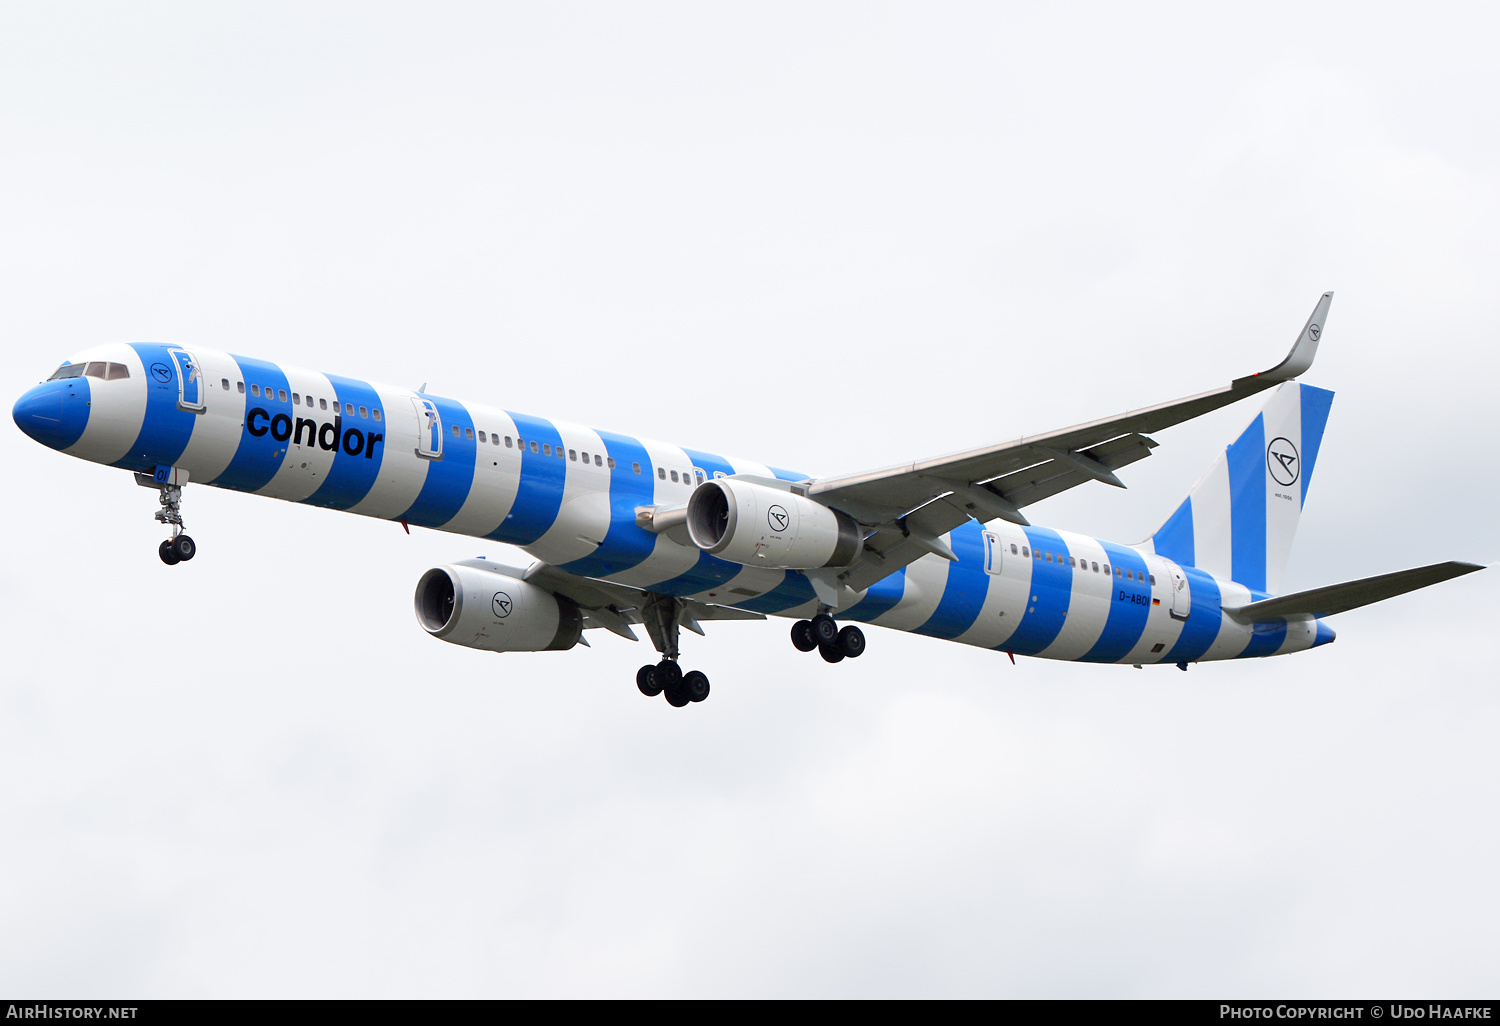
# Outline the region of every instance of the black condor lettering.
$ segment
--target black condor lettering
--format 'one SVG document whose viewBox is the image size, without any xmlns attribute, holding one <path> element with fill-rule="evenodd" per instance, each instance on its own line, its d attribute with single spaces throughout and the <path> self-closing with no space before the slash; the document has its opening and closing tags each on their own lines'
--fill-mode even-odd
<svg viewBox="0 0 1500 1026">
<path fill-rule="evenodd" d="M 292 421 L 290 417 L 282 412 L 271 419 L 270 431 L 273 438 L 277 441 L 287 441 L 292 435 Z"/>
<path fill-rule="evenodd" d="M 383 433 L 366 433 L 365 458 L 373 458 L 374 448 L 377 443 L 383 440 Z"/>
<path fill-rule="evenodd" d="M 364 447 L 364 435 L 358 428 L 351 428 L 344 432 L 342 441 L 343 451 L 350 456 L 358 456 Z"/>
<path fill-rule="evenodd" d="M 298 417 L 296 420 L 293 441 L 299 446 L 303 444 L 303 429 L 306 428 L 307 440 L 306 444 L 310 447 L 315 444 L 316 440 L 317 425 L 315 421 L 309 418 Z"/>
<path fill-rule="evenodd" d="M 336 416 L 332 423 L 321 425 L 318 430 L 318 447 L 325 451 L 336 451 L 338 447 L 341 418 Z"/>
<path fill-rule="evenodd" d="M 263 421 L 269 417 L 268 412 L 262 408 L 257 407 L 251 409 L 247 415 L 246 422 L 246 428 L 253 437 L 263 437 L 269 429 L 263 424 L 257 428 L 256 423 L 257 416 Z"/>
</svg>

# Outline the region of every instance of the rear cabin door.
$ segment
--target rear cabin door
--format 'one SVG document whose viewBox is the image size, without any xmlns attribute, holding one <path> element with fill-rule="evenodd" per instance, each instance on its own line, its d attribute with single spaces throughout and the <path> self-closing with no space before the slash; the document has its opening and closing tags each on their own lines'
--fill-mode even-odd
<svg viewBox="0 0 1500 1026">
<path fill-rule="evenodd" d="M 1190 586 L 1185 574 L 1176 564 L 1170 566 L 1171 586 L 1171 602 L 1169 611 L 1172 618 L 1179 620 L 1186 620 L 1190 614 L 1191 604 Z"/>
</svg>

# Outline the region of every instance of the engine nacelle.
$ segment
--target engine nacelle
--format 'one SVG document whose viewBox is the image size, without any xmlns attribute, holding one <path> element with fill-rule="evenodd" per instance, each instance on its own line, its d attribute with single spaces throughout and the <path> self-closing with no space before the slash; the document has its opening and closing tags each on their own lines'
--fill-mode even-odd
<svg viewBox="0 0 1500 1026">
<path fill-rule="evenodd" d="M 426 572 L 419 581 L 415 593 L 415 612 L 420 625 L 431 635 L 451 643 L 493 652 L 567 650 L 578 643 L 582 629 L 582 617 L 575 602 L 500 571 L 460 563 L 437 567 Z"/>
<path fill-rule="evenodd" d="M 855 519 L 798 494 L 747 481 L 725 478 L 708 481 L 694 489 L 687 506 L 687 525 L 691 541 L 701 549 L 729 561 L 771 569 L 810 569 L 851 564 L 859 553 L 863 537 Z"/>
</svg>

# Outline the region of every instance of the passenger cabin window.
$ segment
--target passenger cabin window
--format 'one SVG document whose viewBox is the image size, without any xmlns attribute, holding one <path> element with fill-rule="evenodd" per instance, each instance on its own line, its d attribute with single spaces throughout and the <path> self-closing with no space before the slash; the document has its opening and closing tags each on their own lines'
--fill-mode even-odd
<svg viewBox="0 0 1500 1026">
<path fill-rule="evenodd" d="M 600 455 L 596 454 L 593 459 L 595 467 L 603 467 L 603 461 Z M 612 458 L 609 464 L 612 469 L 614 465 L 614 462 Z"/>
<path fill-rule="evenodd" d="M 560 446 L 555 447 L 554 454 L 558 459 L 566 459 L 564 447 Z"/>
<path fill-rule="evenodd" d="M 1100 569 L 1099 565 L 1096 561 L 1092 563 L 1092 572 L 1098 573 Z"/>
<path fill-rule="evenodd" d="M 229 382 L 227 378 L 223 378 L 221 381 L 221 386 L 224 391 L 229 392 Z"/>
<path fill-rule="evenodd" d="M 326 411 L 328 408 L 328 404 L 326 399 L 319 399 L 319 409 Z"/>
<path fill-rule="evenodd" d="M 542 447 L 542 454 L 550 456 L 552 453 L 551 446 L 547 443 L 543 443 L 541 449 Z"/>
<path fill-rule="evenodd" d="M 488 442 L 487 433 L 483 430 L 478 431 L 478 438 L 479 442 L 484 443 Z"/>
<path fill-rule="evenodd" d="M 366 406 L 359 406 L 359 415 L 361 419 L 368 419 L 368 411 Z M 469 429 L 470 433 L 468 436 L 472 438 L 472 429 Z"/>
<path fill-rule="evenodd" d="M 568 449 L 568 457 L 570 461 L 577 462 L 578 457 L 577 455 L 577 451 L 573 449 Z"/>
<path fill-rule="evenodd" d="M 697 484 L 702 484 L 704 480 L 704 476 L 701 470 L 694 469 L 694 476 Z"/>
<path fill-rule="evenodd" d="M 260 387 L 253 383 L 250 387 L 251 391 L 251 395 L 254 397 L 259 397 L 260 393 Z"/>
<path fill-rule="evenodd" d="M 1117 565 L 1114 570 L 1114 576 L 1119 579 L 1122 575 L 1121 569 Z"/>
<path fill-rule="evenodd" d="M 1069 556 L 1068 559 L 1069 566 L 1072 567 L 1076 565 L 1075 561 L 1075 557 Z"/>
<path fill-rule="evenodd" d="M 511 436 L 505 436 L 504 441 L 507 448 L 512 448 L 512 440 Z"/>
<path fill-rule="evenodd" d="M 675 469 L 670 472 L 670 479 L 673 483 L 677 483 L 679 479 L 678 473 Z"/>
<path fill-rule="evenodd" d="M 665 468 L 658 467 L 658 475 L 660 480 L 666 480 L 666 472 Z"/>
<path fill-rule="evenodd" d="M 470 427 L 466 427 L 464 430 L 464 435 L 465 439 L 470 440 L 474 440 L 474 430 Z"/>
<path fill-rule="evenodd" d="M 375 421 L 380 422 L 382 419 L 382 415 L 380 409 L 376 408 L 372 410 L 372 416 Z"/>
<path fill-rule="evenodd" d="M 452 433 L 455 438 L 461 437 L 461 429 L 459 425 L 455 424 L 456 425 L 452 425 Z"/>
<path fill-rule="evenodd" d="M 345 415 L 349 416 L 353 416 L 355 411 L 352 403 L 345 403 Z"/>
<path fill-rule="evenodd" d="M 278 401 L 283 402 L 287 402 L 287 394 L 286 390 L 282 389 L 278 389 L 277 393 L 278 397 Z"/>
<path fill-rule="evenodd" d="M 292 395 L 292 400 L 293 404 L 297 405 L 301 405 L 301 397 L 299 393 L 293 392 Z"/>
<path fill-rule="evenodd" d="M 633 472 L 636 474 L 641 474 L 641 466 L 637 461 L 632 463 Z"/>
<path fill-rule="evenodd" d="M 1155 575 L 1153 574 L 1148 575 L 1150 585 L 1154 587 L 1156 583 Z"/>
<path fill-rule="evenodd" d="M 245 385 L 243 381 L 237 381 L 236 384 L 237 392 L 240 394 L 244 394 L 246 390 Z"/>
<path fill-rule="evenodd" d="M 537 442 L 533 440 L 529 444 L 529 448 L 531 452 L 535 454 L 539 452 L 539 446 Z"/>
<path fill-rule="evenodd" d="M 1014 543 L 1010 543 L 1010 551 L 1014 554 L 1018 554 L 1018 546 Z"/>
<path fill-rule="evenodd" d="M 1023 557 L 1030 558 L 1030 549 L 1026 546 L 1022 546 L 1022 551 L 1021 553 Z"/>
</svg>

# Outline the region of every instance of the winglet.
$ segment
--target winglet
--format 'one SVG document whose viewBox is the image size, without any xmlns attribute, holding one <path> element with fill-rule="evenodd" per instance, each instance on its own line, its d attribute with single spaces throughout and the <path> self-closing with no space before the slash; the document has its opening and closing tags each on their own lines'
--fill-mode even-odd
<svg viewBox="0 0 1500 1026">
<path fill-rule="evenodd" d="M 1284 360 L 1273 368 L 1235 381 L 1234 385 L 1254 383 L 1261 388 L 1297 377 L 1309 369 L 1313 364 L 1334 293 L 1330 290 L 1322 295 L 1293 347 Z"/>
</svg>

